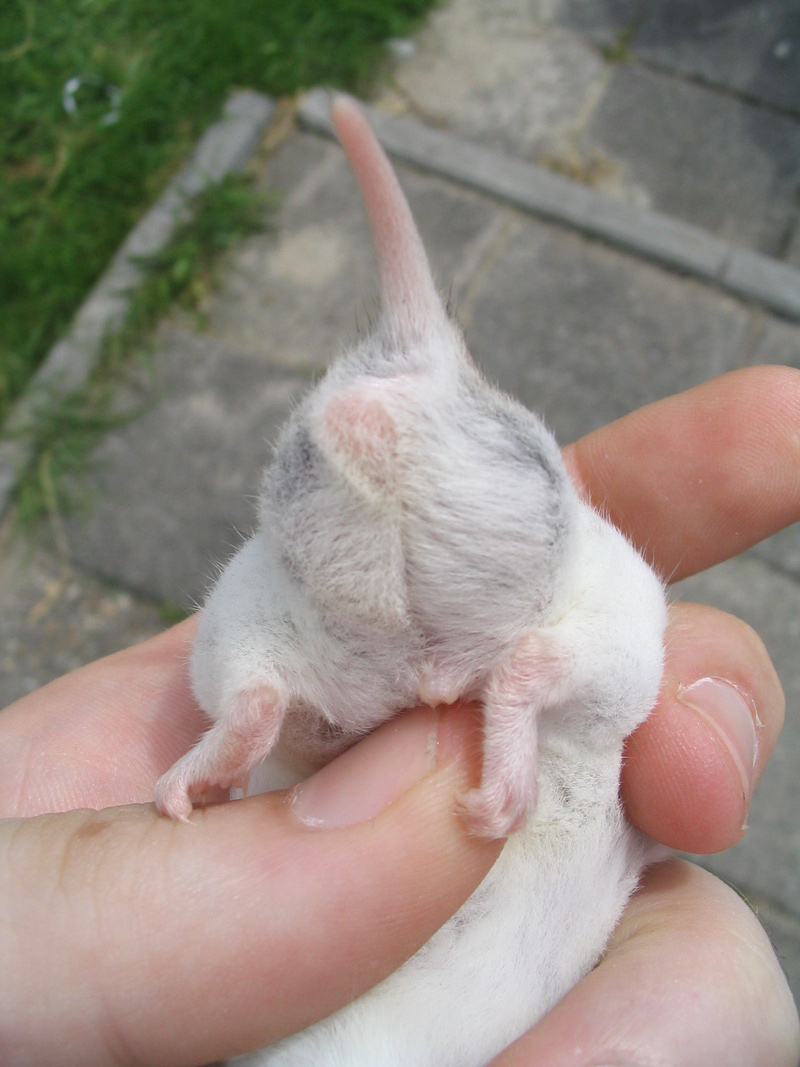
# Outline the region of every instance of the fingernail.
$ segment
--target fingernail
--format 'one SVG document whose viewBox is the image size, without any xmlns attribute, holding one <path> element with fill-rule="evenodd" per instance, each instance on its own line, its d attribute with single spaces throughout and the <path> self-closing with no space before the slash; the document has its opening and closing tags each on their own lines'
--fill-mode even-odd
<svg viewBox="0 0 800 1067">
<path fill-rule="evenodd" d="M 375 818 L 403 793 L 435 768 L 437 760 L 437 735 L 439 716 L 435 709 L 423 708 L 402 715 L 367 737 L 308 779 L 296 786 L 289 795 L 291 808 L 297 819 L 305 826 L 317 829 L 342 828 Z"/>
<path fill-rule="evenodd" d="M 755 710 L 735 686 L 721 679 L 709 677 L 700 680 L 688 687 L 679 689 L 678 697 L 682 702 L 702 716 L 715 730 L 724 742 L 740 773 L 745 797 L 748 801 L 752 793 L 753 780 L 758 748 L 755 723 L 757 719 Z"/>
</svg>

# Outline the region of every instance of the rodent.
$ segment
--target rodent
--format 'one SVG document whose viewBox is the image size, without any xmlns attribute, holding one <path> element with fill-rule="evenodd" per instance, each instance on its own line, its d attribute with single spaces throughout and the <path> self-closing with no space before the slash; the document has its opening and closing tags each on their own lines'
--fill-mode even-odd
<svg viewBox="0 0 800 1067">
<path fill-rule="evenodd" d="M 540 418 L 484 380 L 439 298 L 420 237 L 394 172 L 357 103 L 338 94 L 331 105 L 334 126 L 358 180 L 372 229 L 381 280 L 382 314 L 376 329 L 334 363 L 296 409 L 279 437 L 260 492 L 258 528 L 222 572 L 201 613 L 190 666 L 194 693 L 214 725 L 157 783 L 156 802 L 161 812 L 183 819 L 208 787 L 242 784 L 256 765 L 268 788 L 303 777 L 406 707 L 468 699 L 483 703 L 483 780 L 459 801 L 468 828 L 478 835 L 509 838 L 496 865 L 462 909 L 403 967 L 360 999 L 310 1029 L 236 1062 L 285 1067 L 480 1067 L 525 1031 L 596 963 L 653 847 L 626 823 L 617 794 L 623 742 L 655 704 L 662 670 L 666 610 L 663 584 L 622 534 L 577 496 L 555 440 Z"/>
</svg>

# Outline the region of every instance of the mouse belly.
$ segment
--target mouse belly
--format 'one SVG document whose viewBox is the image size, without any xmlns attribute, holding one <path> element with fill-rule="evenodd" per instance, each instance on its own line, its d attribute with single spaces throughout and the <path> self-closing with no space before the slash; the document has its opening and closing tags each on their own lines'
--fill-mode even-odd
<svg viewBox="0 0 800 1067">
<path fill-rule="evenodd" d="M 623 821 L 616 795 L 597 805 L 580 826 L 569 829 L 537 815 L 525 829 L 510 838 L 496 864 L 462 908 L 406 964 L 358 1000 L 311 1027 L 272 1046 L 231 1062 L 240 1067 L 482 1067 L 531 1027 L 598 961 L 646 862 L 648 843 Z"/>
</svg>

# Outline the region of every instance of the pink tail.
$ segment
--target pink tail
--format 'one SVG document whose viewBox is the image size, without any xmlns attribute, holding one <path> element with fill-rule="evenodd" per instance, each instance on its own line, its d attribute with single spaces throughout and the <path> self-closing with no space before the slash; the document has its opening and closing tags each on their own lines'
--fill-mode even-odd
<svg viewBox="0 0 800 1067">
<path fill-rule="evenodd" d="M 381 279 L 384 320 L 399 341 L 410 340 L 428 332 L 433 320 L 444 313 L 431 273 L 426 254 L 407 202 L 391 165 L 361 109 L 353 99 L 338 93 L 334 98 L 331 111 L 333 124 L 359 184 L 370 223 Z"/>
</svg>

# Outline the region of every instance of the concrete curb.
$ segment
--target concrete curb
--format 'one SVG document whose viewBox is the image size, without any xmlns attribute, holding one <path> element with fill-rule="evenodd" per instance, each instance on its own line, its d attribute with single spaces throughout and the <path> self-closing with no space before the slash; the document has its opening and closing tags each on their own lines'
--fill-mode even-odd
<svg viewBox="0 0 800 1067">
<path fill-rule="evenodd" d="M 209 185 L 242 168 L 252 156 L 274 109 L 271 99 L 250 90 L 235 93 L 226 101 L 221 119 L 211 125 L 199 141 L 188 163 L 176 176 L 153 207 L 140 219 L 76 314 L 66 335 L 56 343 L 6 422 L 0 444 L 0 517 L 7 511 L 16 482 L 32 460 L 34 444 L 22 434 L 43 407 L 80 389 L 96 366 L 106 338 L 120 328 L 127 312 L 133 292 L 142 279 L 142 270 L 136 260 L 156 254 L 166 246 L 180 224 L 192 216 L 192 201 Z"/>
<path fill-rule="evenodd" d="M 365 108 L 382 144 L 393 156 L 501 199 L 524 211 L 564 224 L 682 273 L 692 275 L 743 298 L 754 301 L 787 318 L 800 321 L 800 270 L 774 259 L 733 245 L 695 226 L 656 212 L 645 211 L 616 201 L 606 195 L 544 169 L 482 147 L 447 132 L 431 129 L 414 120 L 391 116 L 369 107 Z M 329 114 L 329 93 L 316 89 L 305 96 L 297 114 L 307 128 L 332 136 L 333 132 Z"/>
</svg>

